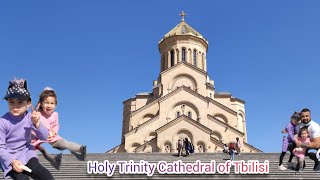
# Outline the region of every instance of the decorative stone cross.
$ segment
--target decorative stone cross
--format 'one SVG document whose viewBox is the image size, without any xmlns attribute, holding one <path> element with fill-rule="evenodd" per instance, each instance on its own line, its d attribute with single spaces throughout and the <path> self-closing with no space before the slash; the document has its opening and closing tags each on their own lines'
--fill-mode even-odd
<svg viewBox="0 0 320 180">
<path fill-rule="evenodd" d="M 179 15 L 182 17 L 181 21 L 184 21 L 184 17 L 188 14 L 184 13 L 184 12 L 183 10 Z"/>
</svg>

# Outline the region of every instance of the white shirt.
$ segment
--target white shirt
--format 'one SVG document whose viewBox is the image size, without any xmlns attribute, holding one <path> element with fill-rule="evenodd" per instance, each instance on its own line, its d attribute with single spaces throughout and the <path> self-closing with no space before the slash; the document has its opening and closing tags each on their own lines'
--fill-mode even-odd
<svg viewBox="0 0 320 180">
<path fill-rule="evenodd" d="M 320 137 L 320 128 L 319 124 L 315 122 L 312 120 L 311 119 L 310 125 L 308 127 L 308 132 L 311 139 L 313 139 L 319 137 Z M 305 126 L 303 123 L 299 123 L 296 127 L 295 130 L 297 134 L 298 134 L 301 128 Z"/>
</svg>

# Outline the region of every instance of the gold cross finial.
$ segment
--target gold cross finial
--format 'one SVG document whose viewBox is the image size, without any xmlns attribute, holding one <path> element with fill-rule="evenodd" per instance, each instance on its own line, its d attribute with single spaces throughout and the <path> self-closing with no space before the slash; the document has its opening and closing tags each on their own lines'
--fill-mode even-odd
<svg viewBox="0 0 320 180">
<path fill-rule="evenodd" d="M 181 21 L 184 21 L 184 17 L 188 14 L 184 13 L 184 12 L 183 10 L 179 15 L 182 17 Z"/>
</svg>

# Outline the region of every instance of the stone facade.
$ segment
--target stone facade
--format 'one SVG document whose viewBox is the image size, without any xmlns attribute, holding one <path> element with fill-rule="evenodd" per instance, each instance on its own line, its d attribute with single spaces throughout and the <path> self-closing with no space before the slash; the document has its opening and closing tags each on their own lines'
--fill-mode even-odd
<svg viewBox="0 0 320 180">
<path fill-rule="evenodd" d="M 177 152 L 177 140 L 187 138 L 194 144 L 195 152 L 221 152 L 223 149 L 223 144 L 235 141 L 236 137 L 239 137 L 242 144 L 241 152 L 261 152 L 260 150 L 252 146 L 247 143 L 245 104 L 243 100 L 234 97 L 229 93 L 220 93 L 215 91 L 214 81 L 209 78 L 207 71 L 206 55 L 208 48 L 208 41 L 199 33 L 187 24 L 183 17 L 181 22 L 164 36 L 159 43 L 160 58 L 161 64 L 159 78 L 153 82 L 153 91 L 148 93 L 140 93 L 124 102 L 122 136 L 121 144 L 108 151 L 108 153 L 127 152 L 164 152 Z"/>
</svg>

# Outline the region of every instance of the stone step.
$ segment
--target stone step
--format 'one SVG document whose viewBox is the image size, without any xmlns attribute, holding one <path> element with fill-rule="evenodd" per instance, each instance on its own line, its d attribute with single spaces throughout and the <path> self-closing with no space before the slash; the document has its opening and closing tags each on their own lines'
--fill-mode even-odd
<svg viewBox="0 0 320 180">
<path fill-rule="evenodd" d="M 120 174 L 117 166 L 114 174 L 110 178 L 105 174 L 87 174 L 87 161 L 96 161 L 100 163 L 107 159 L 110 163 L 114 163 L 117 161 L 127 161 L 132 160 L 137 163 L 142 160 L 152 163 L 156 163 L 160 161 L 172 162 L 180 160 L 184 163 L 195 163 L 197 159 L 204 163 L 208 163 L 213 159 L 217 164 L 222 163 L 229 159 L 229 155 L 221 153 L 203 153 L 193 154 L 188 157 L 177 157 L 176 154 L 152 153 L 145 154 L 135 153 L 108 154 L 102 153 L 96 153 L 94 154 L 88 154 L 86 161 L 80 161 L 74 156 L 70 154 L 64 154 L 60 171 L 58 171 L 51 166 L 40 154 L 39 157 L 41 164 L 47 168 L 53 175 L 57 179 L 104 179 L 108 178 L 115 179 L 125 179 L 129 178 L 134 179 L 185 179 L 189 178 L 206 179 L 250 179 L 302 179 L 320 179 L 320 172 L 313 171 L 314 162 L 307 157 L 306 160 L 306 167 L 302 174 L 292 170 L 286 170 L 282 171 L 278 169 L 279 153 L 245 153 L 235 156 L 236 161 L 244 160 L 246 162 L 249 160 L 257 160 L 260 162 L 269 161 L 269 174 L 235 174 L 233 166 L 230 173 L 231 174 L 220 174 L 217 172 L 213 174 L 161 174 L 156 170 L 153 175 L 154 176 L 149 177 L 145 174 L 138 175 L 136 174 Z M 289 156 L 287 153 L 284 162 L 286 162 Z M 4 179 L 1 171 L 0 175 L 0 179 Z"/>
</svg>

